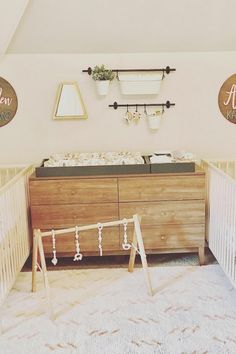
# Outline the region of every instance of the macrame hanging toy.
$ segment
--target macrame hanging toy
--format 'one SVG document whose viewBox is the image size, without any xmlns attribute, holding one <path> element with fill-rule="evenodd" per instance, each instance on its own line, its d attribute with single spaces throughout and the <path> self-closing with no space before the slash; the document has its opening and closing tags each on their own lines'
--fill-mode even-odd
<svg viewBox="0 0 236 354">
<path fill-rule="evenodd" d="M 138 107 L 136 104 L 136 109 L 134 113 L 133 114 L 133 120 L 135 124 L 138 124 L 141 118 L 141 115 L 138 111 Z"/>
<path fill-rule="evenodd" d="M 126 219 L 123 219 L 124 233 L 124 241 L 122 245 L 122 247 L 124 250 L 128 250 L 132 247 L 131 246 L 128 242 L 127 230 L 127 226 L 128 224 Z"/>
<path fill-rule="evenodd" d="M 98 246 L 100 254 L 101 257 L 102 255 L 102 233 L 103 225 L 100 223 L 97 224 L 98 230 Z"/>
<path fill-rule="evenodd" d="M 125 121 L 128 125 L 130 124 L 133 118 L 133 116 L 132 112 L 129 111 L 128 106 L 127 104 L 127 110 L 124 117 Z"/>
<path fill-rule="evenodd" d="M 56 231 L 52 230 L 52 243 L 53 253 L 53 257 L 51 261 L 55 267 L 56 263 L 57 265 L 58 259 L 56 257 L 56 243 L 55 232 Z"/>
<path fill-rule="evenodd" d="M 80 253 L 79 235 L 79 230 L 78 226 L 75 226 L 75 239 L 76 253 L 75 253 L 73 261 L 81 261 L 83 257 L 82 253 Z"/>
</svg>

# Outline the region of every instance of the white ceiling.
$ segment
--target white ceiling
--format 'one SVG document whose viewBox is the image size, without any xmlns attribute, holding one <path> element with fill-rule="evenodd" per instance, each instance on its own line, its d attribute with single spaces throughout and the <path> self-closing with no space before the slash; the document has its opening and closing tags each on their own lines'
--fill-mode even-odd
<svg viewBox="0 0 236 354">
<path fill-rule="evenodd" d="M 21 21 L 8 49 L 8 53 L 97 53 L 142 52 L 194 51 L 221 51 L 236 50 L 236 0 L 30 0 L 28 7 Z"/>
</svg>

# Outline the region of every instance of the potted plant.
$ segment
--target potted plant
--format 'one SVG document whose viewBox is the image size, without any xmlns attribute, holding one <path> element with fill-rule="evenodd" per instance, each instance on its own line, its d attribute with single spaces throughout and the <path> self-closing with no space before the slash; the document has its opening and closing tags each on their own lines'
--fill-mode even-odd
<svg viewBox="0 0 236 354">
<path fill-rule="evenodd" d="M 111 70 L 105 68 L 105 65 L 102 64 L 101 66 L 95 66 L 92 71 L 92 77 L 95 82 L 98 94 L 101 95 L 106 95 L 108 92 L 109 87 L 110 83 L 115 77 L 115 73 Z"/>
</svg>

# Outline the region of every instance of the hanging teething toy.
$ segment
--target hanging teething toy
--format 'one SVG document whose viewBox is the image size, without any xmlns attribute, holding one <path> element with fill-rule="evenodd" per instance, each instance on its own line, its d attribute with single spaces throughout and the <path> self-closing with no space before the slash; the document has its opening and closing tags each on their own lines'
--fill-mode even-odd
<svg viewBox="0 0 236 354">
<path fill-rule="evenodd" d="M 133 120 L 136 125 L 140 120 L 141 118 L 141 115 L 138 111 L 138 105 L 136 105 L 136 109 L 134 113 L 133 114 Z"/>
<path fill-rule="evenodd" d="M 122 224 L 123 222 L 124 230 L 124 241 L 122 245 L 122 247 L 124 250 L 128 250 L 132 247 L 131 246 L 128 242 L 127 231 L 127 226 L 128 224 L 126 219 L 123 219 Z"/>
<path fill-rule="evenodd" d="M 56 263 L 57 265 L 58 259 L 56 257 L 56 241 L 55 236 L 55 232 L 52 228 L 52 243 L 53 253 L 53 257 L 51 261 L 55 267 Z"/>
<path fill-rule="evenodd" d="M 129 107 L 127 103 L 127 110 L 124 117 L 125 121 L 128 125 L 131 123 L 133 116 L 132 112 L 130 112 L 128 107 Z"/>
<path fill-rule="evenodd" d="M 100 254 L 101 257 L 102 255 L 102 233 L 103 225 L 100 223 L 97 224 L 98 230 L 98 246 Z"/>
<path fill-rule="evenodd" d="M 74 257 L 73 261 L 77 261 L 82 260 L 83 255 L 81 254 L 83 253 L 80 253 L 79 235 L 79 231 L 78 226 L 75 226 L 75 238 L 76 252 L 74 256 Z"/>
</svg>

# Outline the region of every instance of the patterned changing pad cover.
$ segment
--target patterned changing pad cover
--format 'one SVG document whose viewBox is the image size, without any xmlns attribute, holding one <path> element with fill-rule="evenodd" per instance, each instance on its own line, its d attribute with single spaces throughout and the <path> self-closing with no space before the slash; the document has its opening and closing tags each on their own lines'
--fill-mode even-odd
<svg viewBox="0 0 236 354">
<path fill-rule="evenodd" d="M 78 152 L 74 153 L 70 153 L 54 154 L 49 157 L 49 159 L 44 162 L 44 167 L 53 167 L 74 166 L 85 166 L 108 165 L 122 165 L 139 164 L 143 164 L 145 163 L 140 152 L 83 152 L 81 153 Z"/>
</svg>

